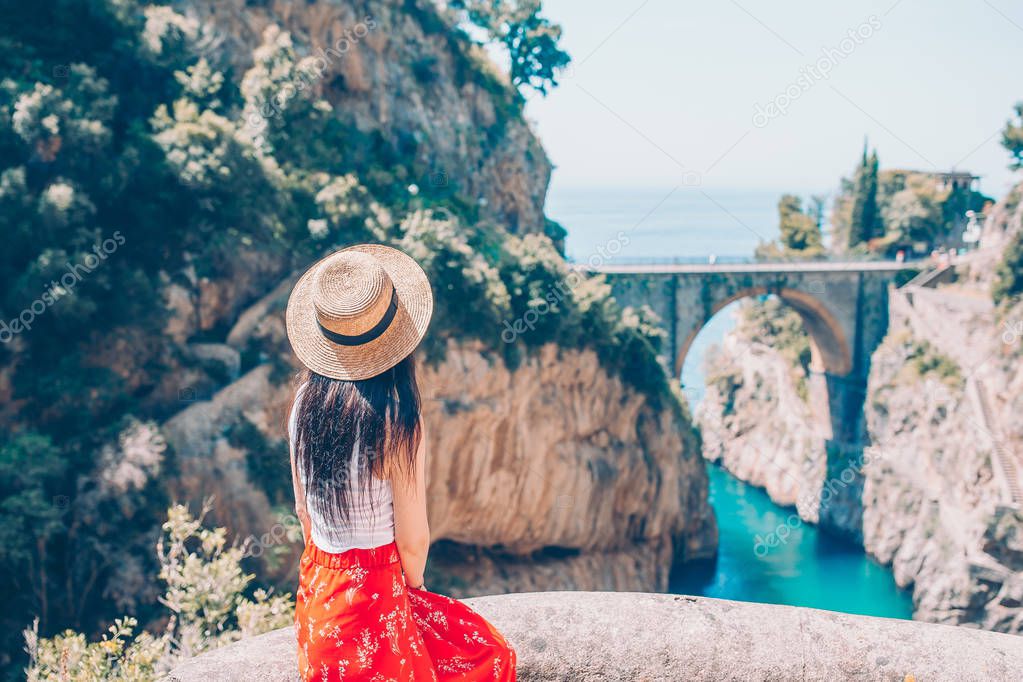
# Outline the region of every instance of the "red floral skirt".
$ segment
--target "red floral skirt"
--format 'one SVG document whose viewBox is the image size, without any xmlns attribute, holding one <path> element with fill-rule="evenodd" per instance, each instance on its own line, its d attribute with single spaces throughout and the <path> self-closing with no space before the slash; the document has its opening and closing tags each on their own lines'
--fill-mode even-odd
<svg viewBox="0 0 1023 682">
<path fill-rule="evenodd" d="M 450 598 L 406 586 L 395 543 L 371 549 L 352 549 L 340 554 L 325 553 L 308 540 L 301 561 L 295 613 L 299 673 L 305 681 L 366 680 L 381 681 L 480 680 L 515 681 L 515 653 L 496 629 L 466 605 Z"/>
</svg>

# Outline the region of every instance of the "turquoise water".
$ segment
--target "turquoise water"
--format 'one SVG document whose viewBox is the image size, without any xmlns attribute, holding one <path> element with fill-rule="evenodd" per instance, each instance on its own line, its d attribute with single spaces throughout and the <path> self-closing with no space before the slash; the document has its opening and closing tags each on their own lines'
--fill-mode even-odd
<svg viewBox="0 0 1023 682">
<path fill-rule="evenodd" d="M 720 538 L 719 551 L 716 561 L 686 565 L 679 576 L 673 577 L 669 590 L 674 593 L 692 594 L 725 599 L 793 605 L 867 615 L 900 618 L 912 618 L 912 601 L 908 592 L 897 587 L 889 570 L 870 560 L 856 544 L 836 538 L 798 520 L 794 510 L 778 506 L 761 490 L 736 479 L 718 466 L 708 465 L 710 480 L 710 499 L 717 516 Z M 772 533 L 780 540 L 769 546 L 767 540 Z"/>
<path fill-rule="evenodd" d="M 913 610 L 909 593 L 896 587 L 890 571 L 869 559 L 857 545 L 835 538 L 795 519 L 794 511 L 775 505 L 763 491 L 745 484 L 718 467 L 708 465 L 711 503 L 715 510 L 721 535 L 717 560 L 685 566 L 683 574 L 672 577 L 671 592 L 737 600 L 795 605 L 877 616 L 909 618 Z M 776 201 L 782 192 L 676 189 L 565 189 L 553 184 L 547 206 L 549 214 L 568 230 L 567 247 L 569 255 L 582 262 L 623 231 L 629 238 L 618 257 L 749 257 L 759 241 L 772 239 L 777 235 Z M 734 304 L 720 311 L 695 339 L 682 371 L 682 381 L 689 404 L 698 403 L 703 396 L 705 355 L 733 326 Z M 786 539 L 769 547 L 764 541 L 772 532 Z"/>
</svg>

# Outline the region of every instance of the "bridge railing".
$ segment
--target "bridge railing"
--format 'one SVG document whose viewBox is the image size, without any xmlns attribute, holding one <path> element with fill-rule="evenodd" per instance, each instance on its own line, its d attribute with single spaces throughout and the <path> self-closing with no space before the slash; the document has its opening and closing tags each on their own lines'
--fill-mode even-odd
<svg viewBox="0 0 1023 682">
<path fill-rule="evenodd" d="M 749 256 L 722 255 L 704 256 L 621 256 L 615 255 L 602 260 L 601 265 L 611 266 L 676 265 L 694 265 L 777 264 L 822 263 L 835 264 L 861 262 L 895 262 L 891 259 L 873 255 L 859 256 L 855 259 L 839 256 L 822 257 L 809 259 L 805 258 L 783 258 L 759 259 Z M 570 255 L 565 259 L 570 263 L 580 265 L 587 265 L 586 259 L 578 260 Z M 906 263 L 920 263 L 924 261 L 915 259 L 905 259 Z"/>
</svg>

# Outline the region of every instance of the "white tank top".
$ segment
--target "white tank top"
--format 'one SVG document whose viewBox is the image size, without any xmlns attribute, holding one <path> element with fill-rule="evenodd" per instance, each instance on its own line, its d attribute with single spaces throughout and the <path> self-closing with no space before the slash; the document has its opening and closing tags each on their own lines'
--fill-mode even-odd
<svg viewBox="0 0 1023 682">
<path fill-rule="evenodd" d="M 310 519 L 312 540 L 315 546 L 329 553 L 340 553 L 353 548 L 367 549 L 385 545 L 394 540 L 394 521 L 392 488 L 390 482 L 372 477 L 367 490 L 363 490 L 359 477 L 359 446 L 357 440 L 350 467 L 352 498 L 350 504 L 347 523 L 342 527 L 327 522 L 319 511 L 324 508 L 318 492 L 308 493 L 303 473 L 297 463 L 296 456 L 298 407 L 305 391 L 305 384 L 298 389 L 288 422 L 289 440 L 292 458 L 296 463 L 302 489 L 306 497 L 306 505 Z"/>
</svg>

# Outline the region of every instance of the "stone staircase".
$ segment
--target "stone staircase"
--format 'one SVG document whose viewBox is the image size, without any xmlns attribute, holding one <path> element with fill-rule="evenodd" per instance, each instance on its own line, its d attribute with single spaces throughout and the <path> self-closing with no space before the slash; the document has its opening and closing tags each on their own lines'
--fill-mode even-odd
<svg viewBox="0 0 1023 682">
<path fill-rule="evenodd" d="M 981 379 L 971 377 L 968 381 L 968 388 L 971 392 L 979 419 L 978 424 L 991 441 L 992 449 L 992 468 L 996 477 L 1000 480 L 1008 501 L 1015 505 L 1023 504 L 1023 496 L 1019 480 L 1020 466 L 1013 453 L 1004 447 L 1004 439 L 998 431 L 992 416 L 989 396 L 984 383 Z"/>
<path fill-rule="evenodd" d="M 922 271 L 903 286 L 910 288 L 916 287 L 929 288 L 935 288 L 938 284 L 952 280 L 954 273 L 952 264 L 942 264 Z"/>
</svg>

